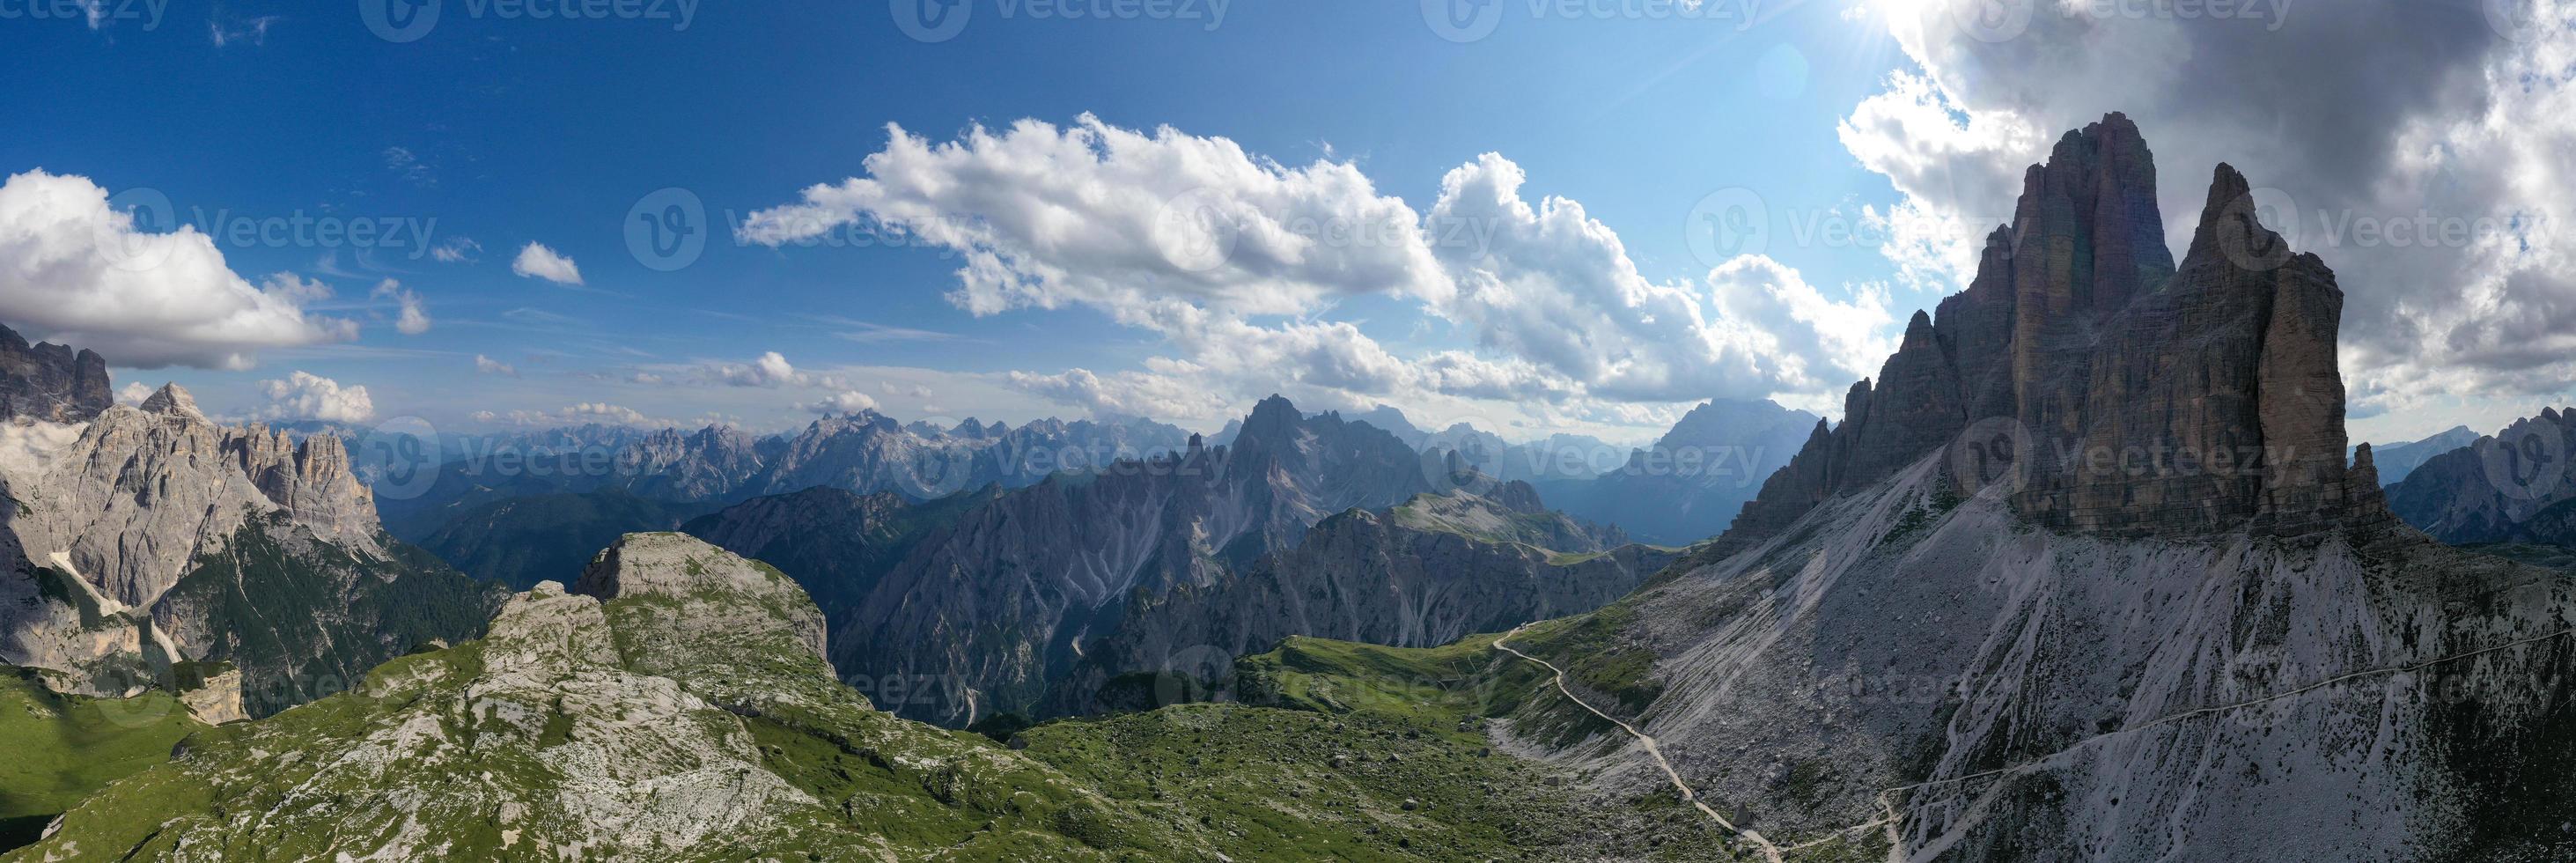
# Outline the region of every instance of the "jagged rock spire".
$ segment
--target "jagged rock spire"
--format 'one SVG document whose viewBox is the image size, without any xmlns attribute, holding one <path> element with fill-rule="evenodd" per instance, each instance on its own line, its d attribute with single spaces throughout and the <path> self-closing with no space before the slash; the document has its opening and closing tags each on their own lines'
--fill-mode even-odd
<svg viewBox="0 0 2576 863">
<path fill-rule="evenodd" d="M 105 360 L 96 352 L 48 343 L 30 344 L 22 335 L 0 325 L 0 420 L 26 418 L 62 423 L 87 422 L 114 405 Z"/>
<path fill-rule="evenodd" d="M 2333 275 L 2315 255 L 2294 253 L 2255 217 L 2247 178 L 2228 165 L 2218 165 L 2189 251 L 2178 267 L 2165 245 L 2152 156 L 2134 124 L 2117 113 L 2059 140 L 2047 163 L 2029 168 L 2013 224 L 1990 233 L 1976 277 L 1965 291 L 1942 300 L 1937 317 L 1917 313 L 1879 377 L 1853 386 L 1840 427 L 1820 428 L 1790 465 L 1771 478 L 1729 532 L 1730 545 L 1771 535 L 1826 498 L 1871 486 L 1971 430 L 2011 442 L 2010 486 L 1999 489 L 2024 516 L 2051 527 L 2126 535 L 2187 535 L 2241 529 L 2294 534 L 2333 524 L 2377 520 L 2378 497 L 2355 486 L 2344 463 L 2343 392 L 2334 351 L 2342 299 Z M 1994 478 L 1952 472 L 1971 485 Z"/>
</svg>

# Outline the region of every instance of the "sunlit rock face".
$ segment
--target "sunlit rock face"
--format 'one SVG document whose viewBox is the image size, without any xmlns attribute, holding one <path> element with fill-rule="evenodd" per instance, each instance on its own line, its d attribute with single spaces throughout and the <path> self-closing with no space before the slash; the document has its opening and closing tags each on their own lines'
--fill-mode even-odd
<svg viewBox="0 0 2576 863">
<path fill-rule="evenodd" d="M 2217 166 L 2189 251 L 2178 268 L 2170 257 L 2155 200 L 2156 166 L 2134 123 L 2116 113 L 2060 140 L 2047 163 L 2029 169 L 2013 223 L 1992 233 L 1972 286 L 1940 303 L 1937 316 L 1917 315 L 1878 378 L 1852 387 L 1841 426 L 1824 427 L 1738 518 L 1734 544 L 1774 535 L 1823 500 L 1880 483 L 1921 456 L 1970 436 L 1979 470 L 1966 483 L 2009 482 L 2014 511 L 2044 526 L 2118 536 L 2193 536 L 2245 527 L 2283 535 L 2314 531 L 2379 506 L 2375 489 L 2352 481 L 2344 461 L 2343 392 L 2334 354 L 2342 297 L 2331 272 L 2312 254 L 2296 253 L 2256 220 L 2247 180 L 2230 166 Z"/>
</svg>

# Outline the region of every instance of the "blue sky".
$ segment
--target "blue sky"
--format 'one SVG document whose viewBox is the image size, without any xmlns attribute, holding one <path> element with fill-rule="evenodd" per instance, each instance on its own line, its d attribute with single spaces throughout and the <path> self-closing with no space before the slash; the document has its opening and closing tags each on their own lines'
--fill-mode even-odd
<svg viewBox="0 0 2576 863">
<path fill-rule="evenodd" d="M 108 3 L 102 22 L 0 13 L 1 106 L 18 134 L 0 136 L 0 173 L 75 175 L 110 193 L 150 190 L 182 220 L 210 228 L 301 215 L 401 225 L 463 255 L 445 262 L 412 241 L 399 248 L 291 238 L 237 243 L 215 233 L 224 266 L 244 281 L 291 273 L 329 288 L 291 292 L 307 316 L 337 322 L 285 342 L 151 357 L 152 370 L 119 369 L 119 381 L 180 380 L 212 410 L 237 417 L 425 418 L 443 428 L 605 415 L 779 429 L 861 402 L 903 416 L 1020 420 L 1144 408 L 1208 427 L 1271 389 L 1321 408 L 1389 401 L 1434 422 L 1647 436 L 1701 397 L 1769 395 L 1826 409 L 1905 317 L 1955 286 L 1904 271 L 1909 259 L 1813 234 L 1816 219 L 1886 213 L 1910 199 L 1979 213 L 1890 162 L 1888 140 L 1852 137 L 1872 106 L 1918 107 L 1893 75 L 1926 76 L 1931 110 L 1892 111 L 1905 134 L 1985 138 L 1943 155 L 2009 165 L 2039 158 L 2047 136 L 1995 132 L 1987 114 L 2057 130 L 2120 107 L 2109 96 L 2038 105 L 2027 95 L 1993 98 L 1919 34 L 1842 0 L 1660 11 L 1649 0 L 1539 8 L 1526 0 L 1491 0 L 1491 34 L 1467 43 L 1446 40 L 1415 2 L 1181 3 L 1177 20 L 1039 18 L 1022 0 L 971 0 L 964 30 L 938 43 L 908 38 L 896 21 L 906 3 L 646 7 L 666 18 L 536 19 L 507 3 L 453 0 L 417 39 L 390 42 L 369 29 L 371 1 L 191 6 Z M 1770 267 L 1729 277 L 1762 280 L 1754 292 L 1793 277 L 1813 295 L 1776 308 L 1780 346 L 1751 341 L 1744 372 L 1614 385 L 1609 376 L 1581 369 L 1580 351 L 1516 343 L 1529 334 L 1475 309 L 1373 284 L 1326 285 L 1279 309 L 1245 311 L 1255 293 L 1217 292 L 1199 311 L 1282 337 L 1348 324 L 1355 338 L 1414 365 L 1446 353 L 1536 373 L 1526 390 L 1423 383 L 1422 376 L 1287 369 L 1284 362 L 1334 363 L 1334 348 L 1224 369 L 1211 331 L 1140 322 L 1140 306 L 1058 291 L 977 313 L 955 297 L 962 250 L 916 241 L 906 248 L 775 246 L 736 233 L 756 213 L 799 203 L 802 189 L 867 174 L 892 124 L 934 146 L 1025 120 L 1229 142 L 1292 172 L 1322 160 L 1355 169 L 1371 190 L 1428 213 L 1451 171 L 1494 152 L 1525 177 L 1517 193 L 1537 207 L 1546 197 L 1578 201 L 1646 282 L 1704 295 L 1714 260 L 1695 252 L 1686 233 L 1694 207 L 1713 194 L 1751 191 L 1770 231 L 1759 251 Z M 630 212 L 649 194 L 672 186 L 704 208 L 709 244 L 690 265 L 662 272 L 628 251 Z M 535 242 L 576 263 L 579 286 L 513 272 Z M 2389 431 L 2448 425 L 2432 416 L 2443 403 L 2393 398 Z M 1546 263 L 1496 265 L 1497 284 L 1581 280 Z M 2204 166 L 2167 164 L 2169 201 L 2194 197 Z M 2509 417 L 2534 393 L 2493 397 L 2479 409 Z M 1114 386 L 1066 386 L 1060 376 L 1079 368 Z M 1529 261 L 1591 260 L 1600 243 Z M 348 409 L 350 389 L 367 390 L 363 414 Z M 399 325 L 406 302 L 427 322 Z M 2143 117 L 2151 142 L 2164 149 L 2156 121 Z"/>
</svg>

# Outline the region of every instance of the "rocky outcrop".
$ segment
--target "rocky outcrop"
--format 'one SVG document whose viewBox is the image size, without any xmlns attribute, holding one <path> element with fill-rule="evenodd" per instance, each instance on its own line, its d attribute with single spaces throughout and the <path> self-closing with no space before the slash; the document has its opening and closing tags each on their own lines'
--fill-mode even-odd
<svg viewBox="0 0 2576 863">
<path fill-rule="evenodd" d="M 0 421 L 21 419 L 60 423 L 80 423 L 92 419 L 114 404 L 105 359 L 95 352 L 49 343 L 29 344 L 21 334 L 0 325 Z"/>
<path fill-rule="evenodd" d="M 2267 533 L 2302 534 L 2374 517 L 2375 491 L 2353 487 L 2344 461 L 2343 394 L 2333 352 L 2342 299 L 2332 274 L 2315 255 L 2295 253 L 2256 220 L 2246 179 L 2225 164 L 2217 167 L 2188 253 L 2178 268 L 2165 247 L 2152 158 L 2133 123 L 2116 113 L 2060 140 L 2047 163 L 2029 169 L 2013 223 L 1992 234 L 1971 287 L 1941 302 L 1937 318 L 1918 313 L 1878 378 L 1852 387 L 1840 426 L 1818 425 L 1808 444 L 1741 513 L 1725 545 L 1737 550 L 1773 536 L 1824 500 L 1874 486 L 1926 454 L 1955 446 L 1949 466 L 1961 493 L 2001 493 L 2025 517 L 2051 528 L 2106 535 L 2184 537 L 2254 527 Z"/>
<path fill-rule="evenodd" d="M 195 679 L 180 681 L 179 699 L 196 719 L 210 725 L 241 721 L 250 718 L 243 696 L 244 677 L 240 669 L 221 665 L 209 673 L 200 671 Z"/>
<path fill-rule="evenodd" d="M 792 579 L 763 563 L 745 559 L 678 532 L 630 534 L 598 554 L 573 587 L 576 592 L 608 602 L 636 599 L 635 606 L 654 610 L 640 614 L 621 645 L 631 666 L 671 674 L 677 659 L 703 663 L 711 656 L 733 656 L 741 662 L 777 662 L 783 649 L 828 667 L 824 617 Z"/>
</svg>

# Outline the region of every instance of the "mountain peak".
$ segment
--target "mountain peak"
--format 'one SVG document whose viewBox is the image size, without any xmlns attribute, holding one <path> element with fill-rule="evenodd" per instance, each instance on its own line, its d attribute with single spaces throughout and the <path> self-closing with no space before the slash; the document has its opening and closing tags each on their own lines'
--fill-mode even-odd
<svg viewBox="0 0 2576 863">
<path fill-rule="evenodd" d="M 2343 394 L 2334 351 L 2342 299 L 2331 272 L 2313 255 L 2295 255 L 2255 218 L 2247 180 L 2231 166 L 2219 164 L 2190 252 L 2178 266 L 2164 243 L 2152 155 L 2133 123 L 2117 113 L 2060 139 L 2048 162 L 2028 172 L 2007 247 L 1992 242 L 1969 289 L 1941 301 L 1938 316 L 1916 315 L 1878 377 L 1850 388 L 1843 425 L 1814 439 L 1738 518 L 1745 541 L 1785 527 L 1820 501 L 1879 483 L 1973 428 L 2012 438 L 2010 464 L 1948 464 L 1963 485 L 1996 487 L 2022 516 L 2049 527 L 2116 534 L 2191 535 L 2243 528 L 2295 534 L 2335 523 L 2375 523 L 2376 497 L 2353 485 L 2344 461 Z M 2178 454 L 2141 472 L 2094 467 L 2149 452 Z"/>
<path fill-rule="evenodd" d="M 60 423 L 87 422 L 114 405 L 105 360 L 96 352 L 49 343 L 29 344 L 23 335 L 0 325 L 0 420 L 25 417 Z"/>
<path fill-rule="evenodd" d="M 140 409 L 146 413 L 203 418 L 191 394 L 175 383 L 167 383 L 141 402 Z"/>
</svg>

